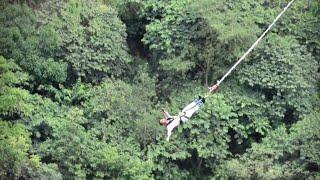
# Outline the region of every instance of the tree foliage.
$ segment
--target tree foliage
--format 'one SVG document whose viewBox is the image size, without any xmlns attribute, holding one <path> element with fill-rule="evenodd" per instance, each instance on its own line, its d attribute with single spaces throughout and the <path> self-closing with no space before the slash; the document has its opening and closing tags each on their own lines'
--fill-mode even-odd
<svg viewBox="0 0 320 180">
<path fill-rule="evenodd" d="M 282 179 L 300 178 L 304 179 L 311 178 L 315 178 L 319 177 L 319 160 L 320 156 L 316 149 L 319 145 L 319 126 L 317 125 L 319 122 L 319 113 L 315 113 L 306 117 L 290 128 L 289 133 L 284 126 L 280 126 L 265 137 L 261 144 L 254 143 L 250 149 L 243 155 L 237 158 L 225 162 L 218 168 L 216 177 L 223 178 L 232 177 L 244 179 L 250 179 L 254 178 L 263 179 Z M 223 172 L 227 170 L 229 174 Z"/>
<path fill-rule="evenodd" d="M 1 41 L 1 46 L 0 50 L 2 55 L 6 58 L 11 58 L 15 60 L 17 64 L 21 66 L 21 68 L 30 74 L 32 83 L 31 85 L 63 83 L 66 78 L 66 65 L 57 58 L 55 54 L 61 42 L 57 34 L 51 26 L 43 25 L 40 24 L 39 20 L 34 12 L 24 4 L 22 5 L 12 5 L 1 8 L 0 20 L 1 28 L 0 27 L 1 35 L 0 39 Z"/>
<path fill-rule="evenodd" d="M 125 40 L 127 35 L 126 34 L 124 25 L 117 16 L 117 12 L 111 7 L 100 3 L 83 0 L 84 1 L 70 1 L 66 3 L 62 3 L 58 1 L 49 2 L 44 6 L 53 12 L 45 12 L 48 23 L 55 27 L 55 31 L 58 33 L 61 40 L 61 44 L 59 47 L 59 57 L 69 64 L 71 66 L 72 76 L 81 77 L 88 82 L 100 82 L 103 78 L 112 76 L 121 77 L 128 69 L 128 64 L 131 60 Z"/>
<path fill-rule="evenodd" d="M 311 55 L 311 54 L 306 51 L 305 47 L 301 46 L 291 37 L 281 37 L 276 35 L 270 34 L 269 38 L 266 39 L 266 43 L 253 54 L 252 58 L 253 60 L 246 65 L 239 74 L 240 78 L 240 82 L 247 84 L 253 88 L 258 89 L 262 92 L 262 97 L 265 99 L 272 109 L 271 116 L 275 120 L 283 117 L 290 122 L 295 120 L 300 115 L 308 114 L 313 111 L 312 105 L 306 102 L 311 102 L 315 95 L 316 89 L 316 79 L 318 75 L 317 70 L 317 63 Z"/>
<path fill-rule="evenodd" d="M 159 126 L 158 120 L 162 117 L 161 108 L 165 108 L 173 115 L 178 114 L 185 105 L 207 92 L 207 87 L 219 79 L 269 25 L 288 1 L 244 0 L 191 1 L 187 0 L 110 0 L 20 1 L 1 1 L 0 8 L 0 179 L 292 179 L 320 179 L 319 90 L 319 2 L 312 0 L 296 1 L 249 56 L 226 78 L 217 92 L 206 98 L 204 106 L 186 123 L 182 123 L 174 130 L 169 143 L 165 140 L 165 127 Z"/>
<path fill-rule="evenodd" d="M 30 136 L 29 138 L 29 133 L 22 124 L 12 124 L 8 122 L 1 120 L 0 123 L 0 127 L 1 132 L 0 139 L 0 152 L 1 156 L 0 163 L 1 170 L 0 171 L 0 179 L 16 179 L 20 178 L 31 179 L 48 179 L 52 178 L 57 179 L 62 179 L 61 175 L 54 164 L 42 164 L 38 155 L 33 154 L 29 155 L 29 151 L 32 146 Z"/>
</svg>

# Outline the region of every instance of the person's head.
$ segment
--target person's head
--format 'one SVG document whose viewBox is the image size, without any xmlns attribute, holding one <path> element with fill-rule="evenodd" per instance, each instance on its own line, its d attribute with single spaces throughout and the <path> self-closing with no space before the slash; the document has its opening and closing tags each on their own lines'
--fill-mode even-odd
<svg viewBox="0 0 320 180">
<path fill-rule="evenodd" d="M 167 125 L 167 119 L 163 118 L 165 119 L 160 119 L 159 122 L 160 125 Z"/>
</svg>

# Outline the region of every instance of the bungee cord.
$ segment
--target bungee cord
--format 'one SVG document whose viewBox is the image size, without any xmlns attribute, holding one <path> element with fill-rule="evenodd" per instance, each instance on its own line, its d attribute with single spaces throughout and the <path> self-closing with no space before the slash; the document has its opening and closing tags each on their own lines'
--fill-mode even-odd
<svg viewBox="0 0 320 180">
<path fill-rule="evenodd" d="M 224 75 L 221 79 L 217 81 L 216 85 L 218 86 L 224 81 L 226 77 L 230 75 L 233 70 L 244 60 L 247 56 L 258 44 L 263 38 L 271 29 L 274 25 L 280 18 L 288 9 L 293 3 L 296 0 L 291 0 L 287 5 L 278 15 L 274 20 L 263 33 L 252 45 L 241 57 Z M 205 98 L 209 96 L 211 94 L 211 90 L 205 97 Z"/>
</svg>

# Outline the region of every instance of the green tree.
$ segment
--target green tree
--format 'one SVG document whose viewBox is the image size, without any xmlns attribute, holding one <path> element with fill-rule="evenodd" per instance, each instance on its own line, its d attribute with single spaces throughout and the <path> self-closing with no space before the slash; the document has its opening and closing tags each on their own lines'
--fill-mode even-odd
<svg viewBox="0 0 320 180">
<path fill-rule="evenodd" d="M 195 1 L 185 0 L 103 0 L 31 1 L 0 1 L 0 179 L 236 179 L 319 179 L 319 96 L 319 2 L 310 0 L 296 1 L 262 42 L 223 84 L 218 92 L 206 98 L 205 104 L 187 123 L 183 123 L 175 129 L 169 143 L 165 139 L 165 127 L 159 126 L 158 121 L 163 116 L 159 109 L 164 108 L 174 115 L 194 99 L 208 91 L 203 85 L 208 85 L 222 75 L 244 52 L 268 26 L 288 1 L 244 0 Z"/>
<path fill-rule="evenodd" d="M 319 60 L 320 61 L 319 57 L 320 49 L 319 51 L 320 43 L 320 37 L 319 39 L 320 32 L 319 28 L 320 20 L 318 17 L 320 12 L 319 11 L 320 6 L 319 2 L 310 0 L 304 0 L 302 1 L 296 1 L 290 9 L 283 18 L 282 22 L 277 25 L 277 33 L 283 35 L 292 35 L 298 40 L 300 44 L 306 46 L 307 50 L 313 54 L 313 55 L 319 64 Z M 278 5 L 274 3 L 272 6 L 276 7 L 280 5 L 281 7 L 281 3 Z"/>
<path fill-rule="evenodd" d="M 38 155 L 29 154 L 32 146 L 29 132 L 25 128 L 22 124 L 12 124 L 12 123 L 0 120 L 0 169 L 0 179 L 17 179 L 21 178 L 26 179 L 48 179 L 52 178 L 57 179 L 62 179 L 60 174 L 57 170 L 56 164 L 48 164 L 41 163 Z"/>
<path fill-rule="evenodd" d="M 50 158 L 50 161 L 58 164 L 63 177 L 68 179 L 73 178 L 77 178 L 81 179 L 88 178 L 119 178 L 142 179 L 148 179 L 153 176 L 151 174 L 152 163 L 149 161 L 144 162 L 137 157 L 133 158 L 123 150 L 117 148 L 117 144 L 108 144 L 96 138 L 90 132 L 86 132 L 84 128 L 75 121 L 77 117 L 74 115 L 62 119 L 58 122 L 52 119 L 51 124 L 55 123 L 52 130 L 52 135 L 45 142 L 41 143 L 40 151 L 44 156 L 44 158 Z M 131 148 L 132 144 L 130 144 Z"/>
<path fill-rule="evenodd" d="M 29 92 L 23 89 L 19 88 L 20 85 L 25 84 L 28 79 L 28 75 L 22 71 L 20 67 L 11 60 L 7 60 L 0 55 L 0 117 L 5 118 L 8 120 L 14 120 L 23 116 L 26 114 L 30 113 L 30 104 L 26 103 L 26 100 L 30 97 Z"/>
<path fill-rule="evenodd" d="M 320 141 L 319 128 L 319 113 L 313 113 L 295 124 L 291 127 L 289 133 L 284 126 L 280 126 L 263 139 L 262 143 L 256 143 L 252 144 L 252 148 L 248 150 L 245 154 L 237 158 L 224 162 L 217 170 L 216 178 L 226 178 L 231 177 L 243 179 L 250 179 L 254 178 L 263 179 L 286 179 L 297 178 L 302 179 L 315 178 L 315 179 L 319 177 L 319 161 L 320 155 L 317 149 Z"/>
<path fill-rule="evenodd" d="M 126 41 L 126 36 L 125 26 L 117 16 L 117 12 L 112 7 L 95 2 L 87 1 L 86 0 L 76 1 L 71 0 L 65 3 L 55 1 L 44 4 L 44 15 L 48 22 L 54 27 L 56 32 L 60 34 L 61 42 L 59 56 L 61 58 L 71 66 L 69 79 L 73 79 L 76 77 L 81 77 L 87 82 L 91 82 L 96 83 L 107 77 L 122 77 L 129 69 L 129 62 L 131 61 L 131 57 L 129 56 Z"/>
<path fill-rule="evenodd" d="M 93 130 L 102 141 L 122 141 L 130 137 L 135 137 L 141 146 L 145 146 L 148 143 L 152 142 L 154 138 L 153 133 L 156 133 L 154 114 L 156 114 L 153 108 L 153 100 L 155 97 L 155 91 L 154 80 L 152 79 L 142 70 L 133 81 L 133 85 L 118 80 L 106 81 L 100 85 L 92 88 L 88 100 L 83 103 L 84 111 L 87 118 L 91 120 L 88 126 L 90 127 L 94 126 Z"/>
<path fill-rule="evenodd" d="M 13 5 L 9 5 L 1 8 L 0 19 L 0 39 L 1 43 L 0 52 L 5 58 L 11 58 L 25 71 L 29 73 L 31 82 L 30 87 L 36 86 L 35 88 L 40 84 L 54 84 L 63 83 L 66 78 L 66 64 L 62 63 L 59 59 L 55 57 L 57 48 L 61 42 L 58 35 L 51 26 L 43 25 L 37 18 L 37 14 L 24 4 L 20 5 L 17 4 Z"/>
<path fill-rule="evenodd" d="M 22 175 L 22 168 L 27 164 L 24 164 L 33 161 L 28 158 L 28 151 L 31 146 L 31 141 L 28 133 L 21 124 L 15 125 L 1 120 L 0 123 L 1 130 L 0 141 L 0 145 L 1 163 L 0 177 L 4 179 L 5 177 L 12 178 L 15 176 L 18 177 Z"/>
<path fill-rule="evenodd" d="M 246 65 L 240 70 L 238 78 L 241 82 L 250 86 L 258 91 L 262 92 L 262 96 L 270 107 L 270 118 L 274 120 L 284 120 L 284 122 L 291 123 L 298 119 L 298 117 L 308 114 L 314 110 L 313 107 L 316 103 L 315 98 L 317 74 L 317 63 L 311 55 L 311 54 L 306 51 L 305 47 L 298 44 L 296 40 L 291 37 L 281 37 L 277 35 L 270 34 L 266 41 L 253 55 Z"/>
<path fill-rule="evenodd" d="M 192 41 L 198 38 L 198 33 L 205 22 L 202 21 L 201 17 L 197 16 L 197 14 L 190 12 L 187 5 L 189 1 L 166 1 L 159 3 L 155 1 L 146 1 L 143 5 L 141 12 L 141 16 L 143 16 L 151 22 L 146 25 L 146 32 L 142 40 L 144 44 L 148 47 L 151 57 L 149 61 L 151 69 L 158 74 L 158 86 L 159 96 L 162 96 L 167 99 L 173 89 L 182 86 L 184 81 L 189 71 L 195 67 L 196 63 L 194 59 L 191 56 L 190 50 L 192 45 Z"/>
</svg>

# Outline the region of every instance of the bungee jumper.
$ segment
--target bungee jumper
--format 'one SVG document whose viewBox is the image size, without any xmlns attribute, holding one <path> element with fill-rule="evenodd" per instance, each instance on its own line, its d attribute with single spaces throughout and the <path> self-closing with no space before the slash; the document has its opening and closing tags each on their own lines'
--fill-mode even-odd
<svg viewBox="0 0 320 180">
<path fill-rule="evenodd" d="M 185 123 L 190 119 L 192 115 L 198 111 L 203 104 L 204 106 L 205 101 L 205 97 L 198 96 L 200 97 L 189 104 L 176 116 L 171 116 L 168 112 L 163 109 L 162 108 L 163 115 L 164 113 L 164 118 L 159 121 L 160 124 L 166 127 L 167 135 L 166 139 L 168 142 L 172 133 L 173 129 L 180 125 L 180 123 Z M 220 86 L 216 84 L 210 87 L 209 88 L 209 93 L 215 92 L 218 88 Z"/>
<path fill-rule="evenodd" d="M 230 74 L 245 58 L 258 44 L 263 38 L 271 29 L 273 26 L 287 10 L 292 4 L 295 0 L 291 0 L 287 5 L 278 15 L 274 20 L 262 34 L 252 45 L 230 69 L 224 75 L 220 80 L 218 80 L 216 84 L 210 87 L 209 86 L 209 91 L 207 95 L 203 97 L 199 96 L 199 98 L 195 100 L 184 108 L 178 115 L 179 116 L 171 116 L 168 112 L 163 109 L 162 110 L 164 114 L 165 118 L 160 120 L 159 123 L 162 125 L 166 126 L 167 134 L 166 140 L 169 141 L 172 131 L 175 127 L 179 126 L 181 122 L 186 123 L 189 119 L 205 102 L 205 98 L 207 98 L 211 93 L 216 91 L 221 83 L 225 80 L 226 77 L 230 75 Z"/>
</svg>

